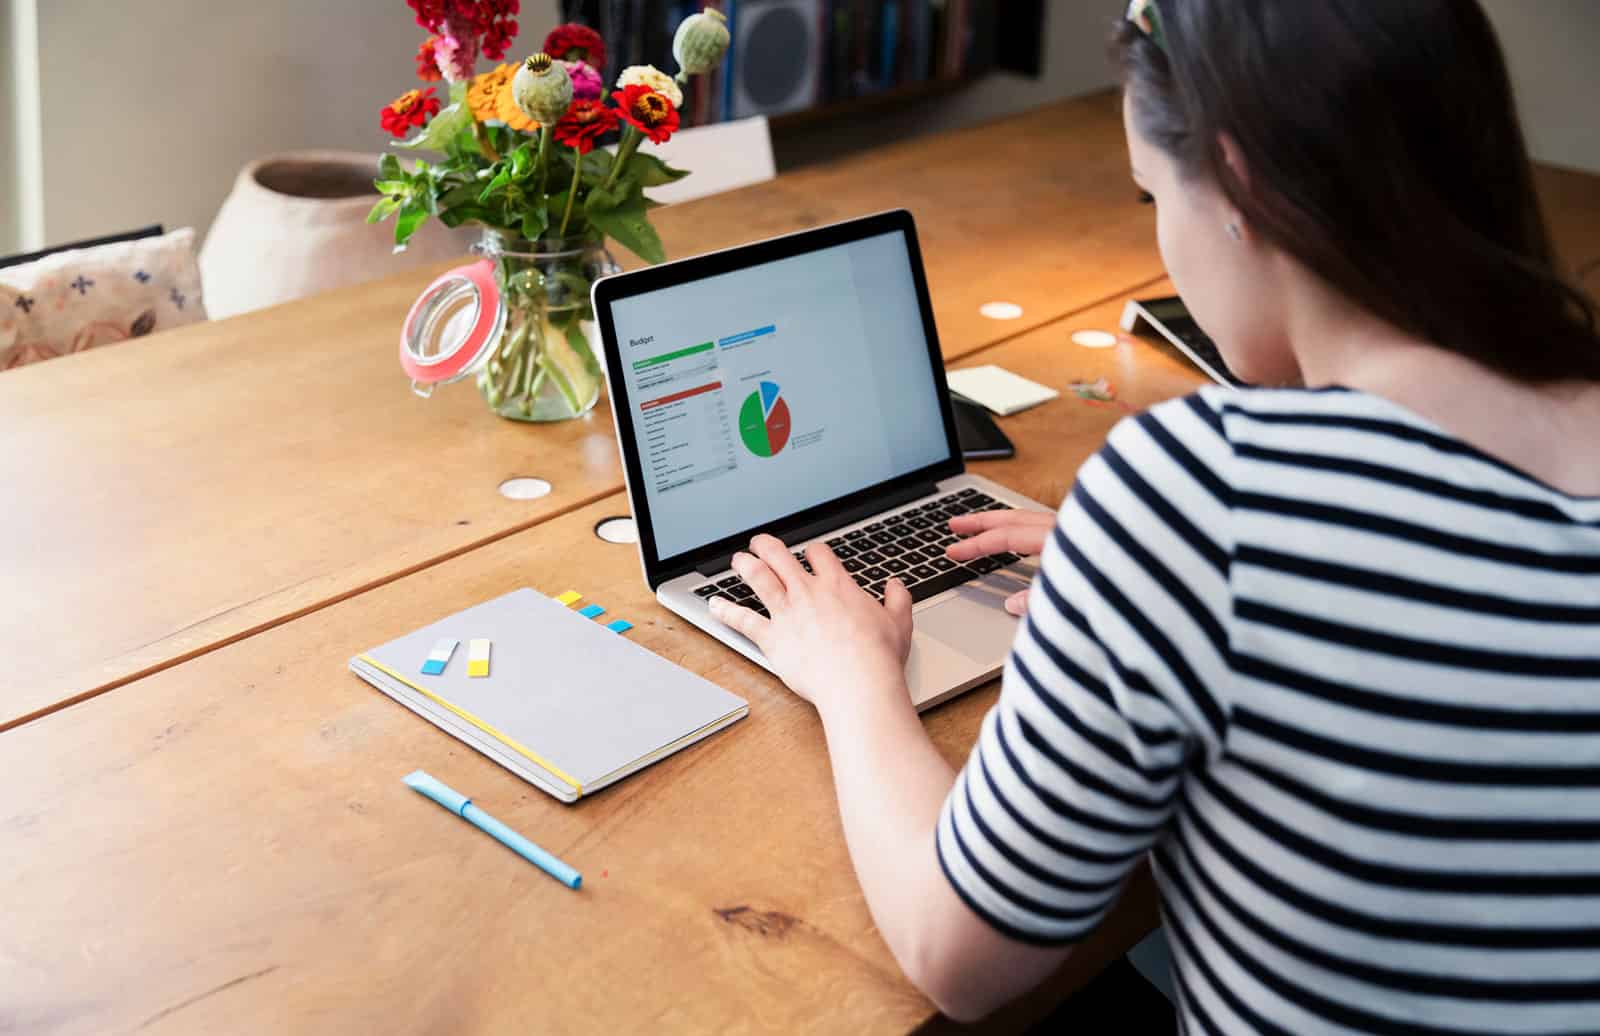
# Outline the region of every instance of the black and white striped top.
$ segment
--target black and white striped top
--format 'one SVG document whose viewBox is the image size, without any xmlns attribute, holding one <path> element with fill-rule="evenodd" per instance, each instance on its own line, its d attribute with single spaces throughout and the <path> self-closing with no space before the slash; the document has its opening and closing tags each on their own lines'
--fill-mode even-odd
<svg viewBox="0 0 1600 1036">
<path fill-rule="evenodd" d="M 1000 932 L 1034 943 L 1072 943 L 1106 914 L 1127 872 L 1149 851 L 1160 887 L 1186 1033 L 1600 1033 L 1600 498 L 1572 498 L 1511 469 L 1396 405 L 1359 391 L 1206 390 L 1121 423 L 1081 473 L 1045 553 L 1000 694 L 939 821 L 937 848 L 945 873 L 963 899 Z"/>
</svg>

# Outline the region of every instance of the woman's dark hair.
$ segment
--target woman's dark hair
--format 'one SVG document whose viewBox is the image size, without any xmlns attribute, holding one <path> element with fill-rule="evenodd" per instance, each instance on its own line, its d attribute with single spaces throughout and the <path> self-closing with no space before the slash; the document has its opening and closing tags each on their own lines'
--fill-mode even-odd
<svg viewBox="0 0 1600 1036">
<path fill-rule="evenodd" d="M 1401 329 L 1528 383 L 1600 378 L 1600 345 L 1593 302 L 1560 276 L 1538 200 L 1504 59 L 1491 26 L 1476 0 L 1156 0 L 1160 42 L 1126 21 L 1113 39 L 1137 128 L 1146 140 L 1172 157 L 1185 177 L 1215 182 L 1254 230 L 1364 308 Z M 1222 154 L 1221 136 L 1234 141 L 1247 167 L 1248 185 L 1233 173 Z"/>
</svg>

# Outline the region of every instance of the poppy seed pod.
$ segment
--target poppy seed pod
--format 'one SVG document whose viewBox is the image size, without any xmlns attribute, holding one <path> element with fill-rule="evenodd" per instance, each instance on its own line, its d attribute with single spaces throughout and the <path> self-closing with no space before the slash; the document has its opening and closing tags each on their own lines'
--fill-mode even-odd
<svg viewBox="0 0 1600 1036">
<path fill-rule="evenodd" d="M 565 114 L 573 99 L 573 85 L 565 67 L 542 52 L 528 58 L 521 64 L 512 80 L 511 91 L 514 102 L 525 114 L 542 125 L 553 125 Z"/>
<path fill-rule="evenodd" d="M 716 9 L 707 9 L 686 19 L 679 25 L 673 40 L 673 55 L 683 73 L 691 75 L 709 72 L 721 62 L 730 44 L 730 35 L 724 15 Z"/>
</svg>

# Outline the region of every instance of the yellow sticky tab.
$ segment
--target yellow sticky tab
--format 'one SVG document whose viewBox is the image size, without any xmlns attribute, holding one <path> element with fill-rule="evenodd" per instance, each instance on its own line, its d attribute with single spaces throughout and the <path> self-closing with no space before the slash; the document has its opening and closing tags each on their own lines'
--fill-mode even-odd
<svg viewBox="0 0 1600 1036">
<path fill-rule="evenodd" d="M 472 677 L 487 677 L 489 673 L 489 667 L 491 643 L 487 637 L 469 640 L 469 651 L 467 676 Z"/>
<path fill-rule="evenodd" d="M 582 595 L 578 592 L 569 590 L 554 599 L 568 608 L 572 607 L 578 601 L 582 599 Z"/>
</svg>

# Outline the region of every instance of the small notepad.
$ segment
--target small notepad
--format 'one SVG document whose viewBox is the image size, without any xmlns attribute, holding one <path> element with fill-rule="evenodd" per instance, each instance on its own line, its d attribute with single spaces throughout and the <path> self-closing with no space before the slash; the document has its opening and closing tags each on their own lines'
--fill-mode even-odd
<svg viewBox="0 0 1600 1036">
<path fill-rule="evenodd" d="M 570 803 L 724 728 L 748 714 L 746 702 L 565 605 L 527 588 L 470 608 L 350 659 L 351 670 L 394 700 L 558 799 Z M 459 664 L 436 675 L 419 675 L 416 659 L 443 640 L 493 642 L 492 677 L 475 677 Z"/>
<path fill-rule="evenodd" d="M 947 382 L 951 391 L 982 406 L 999 416 L 1008 416 L 1056 398 L 1059 392 L 994 365 L 984 366 L 948 372 Z"/>
</svg>

